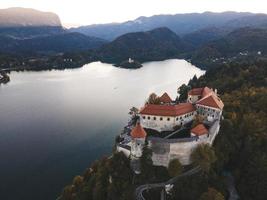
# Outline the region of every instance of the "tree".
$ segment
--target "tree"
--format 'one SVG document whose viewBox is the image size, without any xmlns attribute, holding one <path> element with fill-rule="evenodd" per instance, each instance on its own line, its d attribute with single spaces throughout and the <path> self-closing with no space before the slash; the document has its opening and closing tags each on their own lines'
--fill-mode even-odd
<svg viewBox="0 0 267 200">
<path fill-rule="evenodd" d="M 168 172 L 171 177 L 173 177 L 177 176 L 181 174 L 183 168 L 179 160 L 180 159 L 174 159 L 172 160 L 171 160 L 168 166 Z"/>
<path fill-rule="evenodd" d="M 73 185 L 69 185 L 65 187 L 64 188 L 60 199 L 65 200 L 71 200 L 73 199 L 73 195 L 75 190 Z"/>
<path fill-rule="evenodd" d="M 210 169 L 212 164 L 216 161 L 217 158 L 216 157 L 215 152 L 211 146 L 207 144 L 202 144 L 195 148 L 191 155 L 191 160 L 195 166 L 200 166 L 203 171 L 207 173 L 208 173 Z"/>
<path fill-rule="evenodd" d="M 187 100 L 189 89 L 190 91 L 190 87 L 184 84 L 180 86 L 177 91 L 179 95 L 179 100 L 180 102 L 185 101 Z"/>
<path fill-rule="evenodd" d="M 80 189 L 83 183 L 83 177 L 78 175 L 79 176 L 75 176 L 75 178 L 73 180 L 73 184 L 77 190 Z"/>
<path fill-rule="evenodd" d="M 146 144 L 143 148 L 142 155 L 140 159 L 141 178 L 142 181 L 147 181 L 152 178 L 154 174 L 153 171 L 153 166 L 152 155 L 152 151 Z"/>
<path fill-rule="evenodd" d="M 202 194 L 199 200 L 223 200 L 225 199 L 223 195 L 215 189 L 213 188 L 208 188 L 208 191 Z"/>
<path fill-rule="evenodd" d="M 149 96 L 148 101 L 147 99 L 146 104 L 160 104 L 160 99 L 155 93 L 151 93 Z"/>
</svg>

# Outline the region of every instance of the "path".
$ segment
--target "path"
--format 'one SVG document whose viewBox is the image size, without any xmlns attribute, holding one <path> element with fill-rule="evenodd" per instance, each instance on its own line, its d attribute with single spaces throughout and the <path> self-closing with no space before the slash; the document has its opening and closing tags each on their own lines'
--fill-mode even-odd
<svg viewBox="0 0 267 200">
<path fill-rule="evenodd" d="M 144 196 L 143 198 L 143 193 L 145 190 L 159 188 L 165 188 L 166 185 L 170 185 L 173 184 L 181 178 L 183 177 L 192 175 L 200 171 L 201 170 L 199 166 L 198 166 L 179 175 L 173 178 L 172 178 L 165 182 L 149 184 L 145 184 L 140 186 L 136 188 L 135 193 L 136 199 L 139 200 L 145 200 Z"/>
</svg>

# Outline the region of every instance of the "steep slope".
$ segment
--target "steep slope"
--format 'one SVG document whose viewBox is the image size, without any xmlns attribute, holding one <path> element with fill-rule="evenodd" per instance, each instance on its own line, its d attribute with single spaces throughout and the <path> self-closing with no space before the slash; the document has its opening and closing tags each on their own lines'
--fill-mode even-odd
<svg viewBox="0 0 267 200">
<path fill-rule="evenodd" d="M 36 26 L 61 26 L 61 23 L 59 18 L 56 14 L 49 12 L 44 12 L 32 9 L 26 8 L 9 8 L 7 9 L 0 9 L 0 27 L 15 27 Z"/>
<path fill-rule="evenodd" d="M 145 32 L 141 32 L 129 33 L 121 36 L 116 39 L 112 42 L 104 46 L 96 53 L 100 58 L 100 60 L 107 62 L 116 63 L 120 62 L 129 58 L 130 57 L 137 60 L 141 62 L 153 60 L 160 60 L 176 56 L 180 53 L 185 51 L 187 47 L 180 39 L 176 34 L 167 28 L 159 28 L 149 31 Z"/>
<path fill-rule="evenodd" d="M 112 40 L 117 37 L 125 33 L 141 31 L 146 31 L 154 29 L 160 27 L 167 27 L 179 35 L 183 35 L 201 29 L 211 26 L 220 26 L 224 25 L 227 21 L 234 20 L 242 17 L 254 15 L 251 13 L 226 12 L 220 13 L 205 12 L 203 13 L 191 13 L 187 14 L 165 15 L 157 15 L 149 17 L 140 17 L 132 21 L 128 21 L 123 23 L 115 23 L 95 25 L 84 26 L 76 28 L 70 29 L 71 31 L 80 32 L 87 35 L 103 38 L 108 40 Z"/>
</svg>

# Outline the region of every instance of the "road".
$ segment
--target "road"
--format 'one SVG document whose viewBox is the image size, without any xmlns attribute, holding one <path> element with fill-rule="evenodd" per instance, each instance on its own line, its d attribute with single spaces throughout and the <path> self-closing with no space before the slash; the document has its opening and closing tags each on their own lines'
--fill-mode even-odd
<svg viewBox="0 0 267 200">
<path fill-rule="evenodd" d="M 173 184 L 181 178 L 183 177 L 192 175 L 200 171 L 201 170 L 199 166 L 198 166 L 179 175 L 173 178 L 172 178 L 165 182 L 149 184 L 145 184 L 140 186 L 136 188 L 135 193 L 136 199 L 139 200 L 145 200 L 144 196 L 143 198 L 143 193 L 145 190 L 159 188 L 165 188 L 166 185 L 170 185 Z"/>
</svg>

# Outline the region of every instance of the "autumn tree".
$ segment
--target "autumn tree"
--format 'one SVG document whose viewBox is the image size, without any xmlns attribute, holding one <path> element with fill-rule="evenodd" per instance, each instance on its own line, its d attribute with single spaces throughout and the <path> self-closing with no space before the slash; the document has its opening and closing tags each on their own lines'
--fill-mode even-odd
<svg viewBox="0 0 267 200">
<path fill-rule="evenodd" d="M 180 86 L 177 91 L 179 95 L 179 101 L 182 102 L 187 100 L 189 89 L 190 91 L 190 87 L 184 84 Z"/>
<path fill-rule="evenodd" d="M 202 144 L 195 148 L 191 155 L 191 160 L 195 166 L 200 166 L 200 167 L 204 172 L 208 173 L 210 169 L 212 164 L 216 161 L 217 158 L 216 157 L 215 152 L 211 146 L 207 144 Z"/>
<path fill-rule="evenodd" d="M 200 198 L 198 199 L 201 200 L 223 200 L 225 199 L 223 195 L 215 189 L 213 188 L 208 188 L 208 191 L 202 194 Z"/>
<path fill-rule="evenodd" d="M 168 172 L 171 177 L 174 177 L 180 175 L 183 169 L 183 168 L 179 160 L 180 159 L 174 159 L 170 161 L 168 167 Z"/>
<path fill-rule="evenodd" d="M 151 93 L 149 96 L 149 97 L 146 102 L 146 104 L 160 104 L 160 99 L 155 93 Z"/>
</svg>

